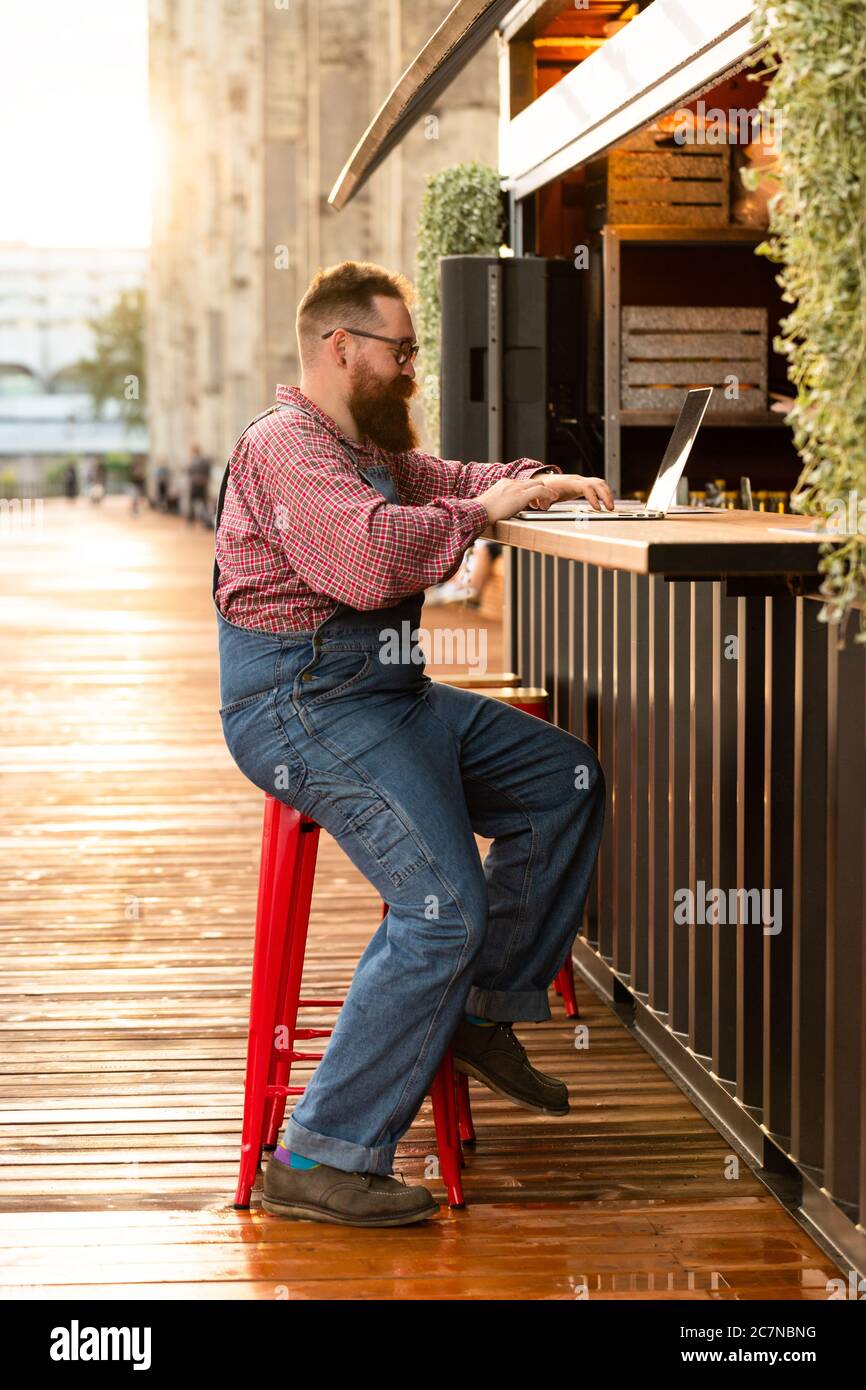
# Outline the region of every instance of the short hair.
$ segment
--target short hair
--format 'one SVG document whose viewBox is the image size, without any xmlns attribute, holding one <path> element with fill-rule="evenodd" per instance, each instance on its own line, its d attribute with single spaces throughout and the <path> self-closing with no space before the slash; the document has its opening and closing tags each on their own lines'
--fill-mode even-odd
<svg viewBox="0 0 866 1390">
<path fill-rule="evenodd" d="M 414 290 L 409 280 L 397 271 L 393 273 L 372 262 L 347 260 L 327 268 L 318 268 L 298 307 L 296 319 L 296 330 L 301 361 L 305 365 L 313 361 L 322 345 L 322 334 L 338 326 L 372 330 L 383 321 L 373 302 L 373 296 L 380 295 L 401 300 L 408 306 L 414 297 Z"/>
</svg>

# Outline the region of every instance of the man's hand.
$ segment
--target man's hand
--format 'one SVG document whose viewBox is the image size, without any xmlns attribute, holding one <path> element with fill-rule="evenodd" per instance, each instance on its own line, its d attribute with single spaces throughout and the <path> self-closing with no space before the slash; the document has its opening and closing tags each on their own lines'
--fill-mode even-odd
<svg viewBox="0 0 866 1390">
<path fill-rule="evenodd" d="M 547 510 L 557 495 L 549 485 L 560 475 L 544 475 L 539 477 L 500 479 L 487 490 L 477 495 L 473 500 L 481 502 L 487 511 L 490 524 L 511 517 L 517 512 L 531 505 Z"/>
<path fill-rule="evenodd" d="M 578 498 L 587 498 L 594 510 L 612 510 L 614 506 L 614 499 L 609 484 L 601 477 L 586 477 L 575 474 L 551 474 L 543 476 L 547 491 L 554 493 L 554 498 L 531 502 L 529 506 L 547 510 L 551 504 L 551 500 L 560 501 Z"/>
</svg>

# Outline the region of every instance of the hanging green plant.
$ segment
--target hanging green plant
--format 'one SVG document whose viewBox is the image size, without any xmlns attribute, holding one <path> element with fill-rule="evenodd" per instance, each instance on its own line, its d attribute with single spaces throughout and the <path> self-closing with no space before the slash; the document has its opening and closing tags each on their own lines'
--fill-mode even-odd
<svg viewBox="0 0 866 1390">
<path fill-rule="evenodd" d="M 439 449 L 440 316 L 440 258 L 445 255 L 462 254 L 497 255 L 504 235 L 504 220 L 498 171 L 475 161 L 453 166 L 428 177 L 417 225 L 416 287 L 417 297 L 416 331 L 421 348 L 418 363 L 424 413 L 434 452 Z"/>
<path fill-rule="evenodd" d="M 756 60 L 757 77 L 774 74 L 760 112 L 776 131 L 779 150 L 778 193 L 770 202 L 769 239 L 755 249 L 784 267 L 776 279 L 793 310 L 782 320 L 774 347 L 789 358 L 788 374 L 798 393 L 787 418 L 803 467 L 791 505 L 799 512 L 823 516 L 837 540 L 821 545 L 823 621 L 838 622 L 855 606 L 860 608 L 860 628 L 854 640 L 866 643 L 866 71 L 866 3 L 855 0 L 755 0 L 753 36 L 769 45 Z M 756 174 L 743 180 L 754 187 Z"/>
</svg>

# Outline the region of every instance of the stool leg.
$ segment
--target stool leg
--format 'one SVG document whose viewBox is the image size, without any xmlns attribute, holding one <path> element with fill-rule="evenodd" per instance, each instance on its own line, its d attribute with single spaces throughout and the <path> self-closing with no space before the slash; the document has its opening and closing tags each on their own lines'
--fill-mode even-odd
<svg viewBox="0 0 866 1390">
<path fill-rule="evenodd" d="M 280 803 L 280 845 L 285 847 L 287 890 L 285 900 L 280 902 L 279 910 L 285 913 L 286 927 L 283 934 L 289 948 L 284 953 L 278 997 L 279 1004 L 275 1027 L 269 1072 L 269 1085 L 289 1086 L 297 1023 L 298 1010 L 320 829 L 317 823 L 298 813 L 284 803 Z M 285 1095 L 272 1095 L 267 1101 L 263 1134 L 263 1148 L 274 1148 L 284 1117 L 287 1099 Z"/>
<path fill-rule="evenodd" d="M 286 914 L 280 911 L 279 895 L 286 891 L 279 872 L 284 845 L 278 832 L 280 802 L 266 794 L 265 799 L 252 975 L 249 1031 L 246 1068 L 240 1168 L 235 1203 L 235 1208 L 248 1208 L 261 1156 L 266 1093 L 273 1044 L 279 985 L 285 942 Z"/>
<path fill-rule="evenodd" d="M 463 1162 L 456 1120 L 455 1087 L 451 1048 L 447 1047 L 430 1088 L 441 1175 L 446 1187 L 449 1207 L 462 1209 L 465 1205 L 460 1168 Z"/>
<path fill-rule="evenodd" d="M 578 1006 L 574 987 L 573 966 L 570 950 L 568 956 L 556 975 L 554 981 L 555 990 L 558 995 L 562 996 L 567 1016 L 573 1018 L 579 1015 Z M 549 722 L 550 718 L 549 700 L 545 698 L 533 707 L 524 706 L 530 713 L 534 713 Z"/>
<path fill-rule="evenodd" d="M 557 992 L 562 996 L 566 1014 L 570 1018 L 579 1017 L 579 1012 L 575 989 L 572 958 L 570 952 L 568 958 L 557 974 L 555 981 Z"/>
<path fill-rule="evenodd" d="M 459 1136 L 462 1144 L 476 1144 L 476 1137 L 470 1104 L 469 1087 L 469 1078 L 465 1073 L 461 1073 L 455 1067 L 454 1071 L 457 1089 L 457 1104 L 459 1131 Z"/>
</svg>

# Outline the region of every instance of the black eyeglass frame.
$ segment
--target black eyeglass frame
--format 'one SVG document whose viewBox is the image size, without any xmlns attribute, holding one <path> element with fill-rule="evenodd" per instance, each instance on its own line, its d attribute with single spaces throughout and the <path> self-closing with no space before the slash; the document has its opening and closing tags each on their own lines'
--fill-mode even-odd
<svg viewBox="0 0 866 1390">
<path fill-rule="evenodd" d="M 344 331 L 355 336 L 360 336 L 396 344 L 400 350 L 397 359 L 398 365 L 404 365 L 406 361 L 415 361 L 421 344 L 408 337 L 399 338 L 389 337 L 365 331 L 348 328 L 343 328 Z M 333 328 L 320 336 L 324 339 L 330 338 L 339 328 Z M 403 344 L 409 344 L 408 350 L 403 348 Z"/>
</svg>

